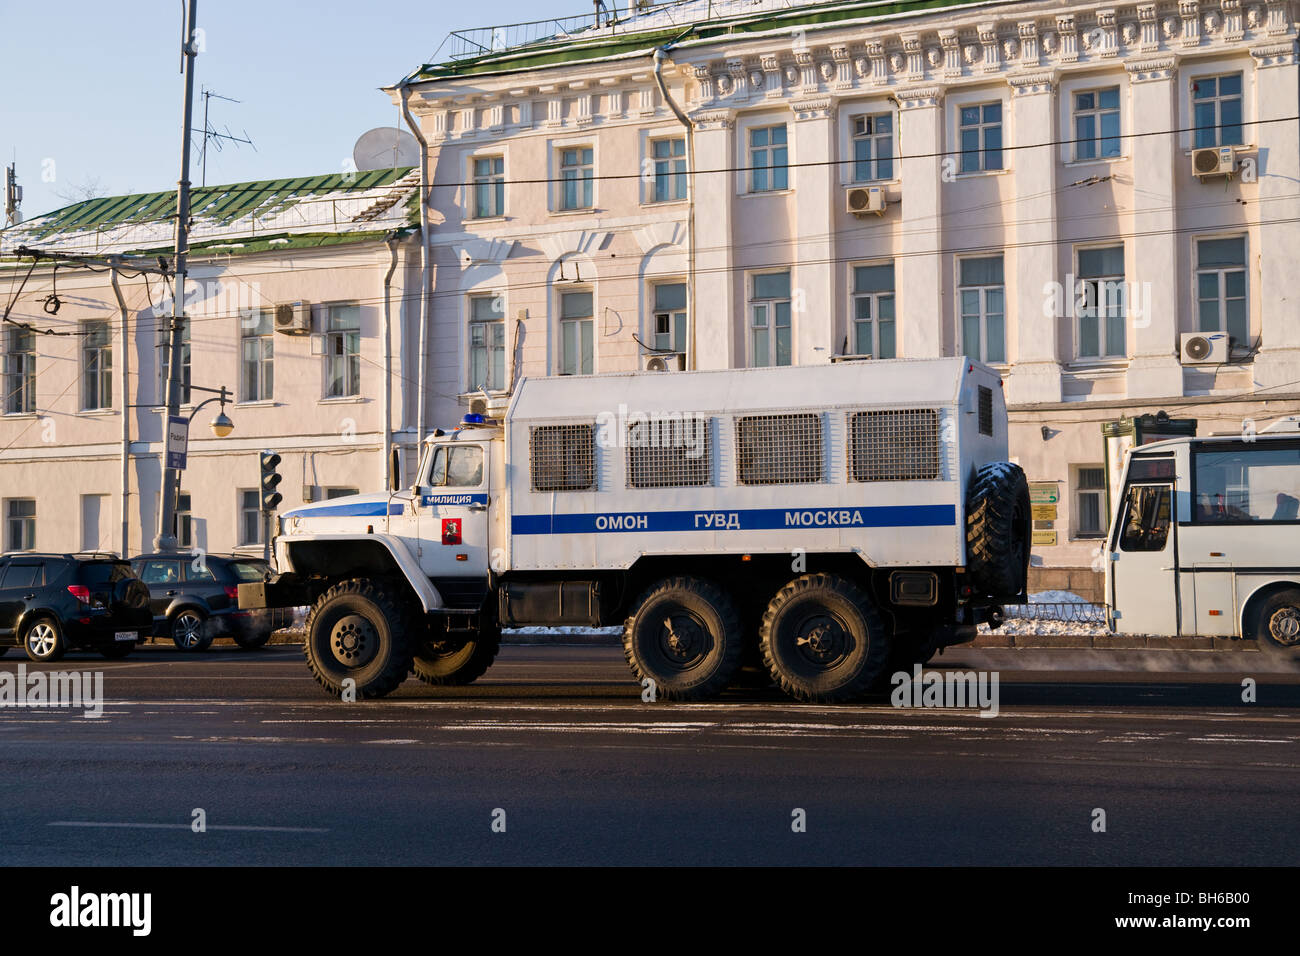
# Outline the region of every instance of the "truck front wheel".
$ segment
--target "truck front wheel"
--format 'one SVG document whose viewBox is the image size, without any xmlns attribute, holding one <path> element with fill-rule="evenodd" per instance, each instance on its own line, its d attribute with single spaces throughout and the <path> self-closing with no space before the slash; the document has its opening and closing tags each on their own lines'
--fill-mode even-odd
<svg viewBox="0 0 1300 956">
<path fill-rule="evenodd" d="M 886 627 L 868 595 L 852 583 L 834 574 L 805 574 L 783 587 L 769 603 L 761 625 L 760 642 L 765 664 L 784 692 L 800 701 L 826 703 L 851 699 L 865 694 L 886 670 L 890 659 L 890 643 Z"/>
<path fill-rule="evenodd" d="M 653 680 L 656 695 L 673 700 L 700 700 L 714 697 L 727 687 L 740 665 L 742 640 L 739 615 L 729 594 L 710 582 L 690 577 L 678 577 L 660 581 L 641 596 L 631 617 L 625 622 L 623 639 L 626 659 L 639 681 Z"/>
<path fill-rule="evenodd" d="M 380 583 L 366 579 L 349 579 L 333 585 L 313 604 L 306 621 L 305 656 L 310 670 L 318 683 L 337 698 L 354 691 L 357 699 L 383 697 L 396 688 L 410 672 L 411 655 L 408 645 L 409 614 L 404 604 Z"/>
<path fill-rule="evenodd" d="M 459 686 L 468 685 L 484 674 L 493 662 L 499 650 L 500 628 L 496 621 L 484 616 L 475 639 L 456 641 L 444 634 L 438 637 L 429 636 L 417 647 L 412 663 L 413 673 L 424 683 L 437 686 Z"/>
</svg>

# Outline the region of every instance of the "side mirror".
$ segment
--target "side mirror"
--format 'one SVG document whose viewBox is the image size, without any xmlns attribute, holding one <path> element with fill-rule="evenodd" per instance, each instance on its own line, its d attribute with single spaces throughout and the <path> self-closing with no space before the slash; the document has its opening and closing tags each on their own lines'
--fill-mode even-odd
<svg viewBox="0 0 1300 956">
<path fill-rule="evenodd" d="M 396 492 L 402 489 L 402 481 L 401 456 L 399 447 L 393 446 L 390 450 L 390 467 L 389 478 L 390 492 Z"/>
</svg>

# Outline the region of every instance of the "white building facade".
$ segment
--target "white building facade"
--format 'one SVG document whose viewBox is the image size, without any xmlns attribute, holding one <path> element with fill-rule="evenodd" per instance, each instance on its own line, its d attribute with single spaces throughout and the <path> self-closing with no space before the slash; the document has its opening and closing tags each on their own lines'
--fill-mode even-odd
<svg viewBox="0 0 1300 956">
<path fill-rule="evenodd" d="M 1096 5 L 1032 1 L 1015 3 L 676 4 L 556 39 L 511 48 L 503 28 L 490 28 L 496 50 L 420 70 L 392 95 L 406 98 L 428 144 L 432 258 L 429 327 L 430 422 L 452 421 L 476 391 L 503 392 L 518 375 L 578 374 L 638 368 L 657 357 L 671 369 L 826 363 L 840 356 L 913 357 L 966 354 L 1002 369 L 1013 421 L 1012 452 L 1034 482 L 1057 489 L 1055 515 L 1040 522 L 1039 585 L 1091 590 L 1097 544 L 1106 524 L 1102 422 L 1156 412 L 1198 420 L 1201 435 L 1300 412 L 1300 324 L 1293 307 L 1300 285 L 1300 88 L 1294 3 L 1283 0 L 1194 0 Z M 1219 151 L 1222 165 L 1208 174 L 1193 169 L 1198 147 Z M 1190 332 L 1210 337 L 1215 352 L 1199 359 L 1184 348 Z"/>
</svg>

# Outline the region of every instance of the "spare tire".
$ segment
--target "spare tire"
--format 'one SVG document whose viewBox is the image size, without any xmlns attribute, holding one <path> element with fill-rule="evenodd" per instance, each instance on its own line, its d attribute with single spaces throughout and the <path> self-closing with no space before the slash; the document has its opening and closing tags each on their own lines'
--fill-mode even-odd
<svg viewBox="0 0 1300 956">
<path fill-rule="evenodd" d="M 1003 598 L 1018 595 L 1025 590 L 1029 565 L 1032 528 L 1031 508 L 1027 481 L 1023 471 L 1018 465 L 1008 462 L 994 462 L 979 468 L 970 486 L 967 498 L 967 573 L 976 590 L 986 595 Z"/>
<path fill-rule="evenodd" d="M 126 609 L 137 610 L 149 607 L 151 598 L 147 587 L 139 578 L 121 578 L 113 584 L 112 603 L 115 609 Z"/>
</svg>

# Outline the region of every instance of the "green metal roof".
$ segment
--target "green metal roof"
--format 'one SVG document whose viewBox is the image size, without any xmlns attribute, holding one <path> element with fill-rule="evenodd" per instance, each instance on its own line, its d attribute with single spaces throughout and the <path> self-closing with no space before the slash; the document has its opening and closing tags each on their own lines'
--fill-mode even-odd
<svg viewBox="0 0 1300 956">
<path fill-rule="evenodd" d="M 433 80 L 469 75 L 523 71 L 561 64 L 629 56 L 663 44 L 742 39 L 749 34 L 805 27 L 831 26 L 846 21 L 881 19 L 909 14 L 922 14 L 947 8 L 1000 4 L 1012 0 L 849 0 L 840 2 L 814 3 L 773 11 L 700 21 L 679 27 L 606 35 L 593 34 L 591 38 L 574 37 L 552 38 L 502 51 L 494 51 L 449 62 L 423 65 L 411 78 L 415 80 Z"/>
<path fill-rule="evenodd" d="M 238 183 L 194 188 L 191 193 L 191 217 L 223 225 L 249 215 L 265 216 L 280 212 L 304 199 L 336 193 L 347 194 L 389 185 L 410 171 L 412 167 Z M 28 243 L 53 235 L 176 217 L 177 194 L 173 191 L 97 198 L 70 205 L 22 223 Z"/>
</svg>

